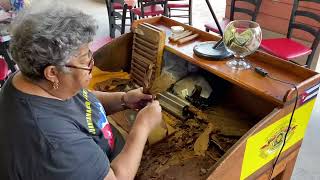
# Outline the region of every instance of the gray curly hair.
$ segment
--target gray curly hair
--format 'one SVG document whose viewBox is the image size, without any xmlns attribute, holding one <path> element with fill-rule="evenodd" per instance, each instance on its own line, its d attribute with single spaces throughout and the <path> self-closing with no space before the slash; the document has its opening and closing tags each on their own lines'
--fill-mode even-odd
<svg viewBox="0 0 320 180">
<path fill-rule="evenodd" d="M 23 74 L 31 79 L 36 80 L 44 79 L 43 71 L 47 66 L 52 65 L 57 66 L 60 70 L 65 71 L 64 66 L 69 61 L 71 56 L 78 52 L 79 49 L 83 44 L 91 42 L 96 32 L 97 26 L 95 20 L 90 16 L 78 10 L 69 8 L 55 2 L 53 6 L 39 7 L 39 5 L 32 6 L 22 11 L 15 19 L 11 29 L 12 39 L 10 43 L 10 50 L 14 60 Z"/>
</svg>

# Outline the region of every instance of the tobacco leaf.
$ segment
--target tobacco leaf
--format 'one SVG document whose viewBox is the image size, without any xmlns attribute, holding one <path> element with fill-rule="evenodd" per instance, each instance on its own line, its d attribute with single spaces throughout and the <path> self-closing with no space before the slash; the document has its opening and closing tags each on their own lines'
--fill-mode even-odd
<svg viewBox="0 0 320 180">
<path fill-rule="evenodd" d="M 194 145 L 194 150 L 195 154 L 201 156 L 205 156 L 205 152 L 207 151 L 209 142 L 209 136 L 213 129 L 213 124 L 211 123 L 209 123 L 207 127 L 201 135 L 200 133 L 200 135 L 197 139 Z"/>
<path fill-rule="evenodd" d="M 163 92 L 170 88 L 170 86 L 176 82 L 175 78 L 173 77 L 171 73 L 163 72 L 159 77 L 155 78 L 154 82 L 153 82 L 151 87 L 149 91 L 150 94 L 155 95 L 159 93 Z"/>
</svg>

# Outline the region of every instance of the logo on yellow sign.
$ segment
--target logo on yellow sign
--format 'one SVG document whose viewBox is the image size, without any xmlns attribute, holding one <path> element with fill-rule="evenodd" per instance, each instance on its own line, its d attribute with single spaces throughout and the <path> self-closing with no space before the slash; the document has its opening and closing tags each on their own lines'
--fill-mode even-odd
<svg viewBox="0 0 320 180">
<path fill-rule="evenodd" d="M 282 125 L 278 127 L 276 131 L 275 131 L 267 138 L 265 143 L 264 145 L 260 147 L 260 157 L 264 158 L 265 160 L 268 156 L 272 155 L 278 151 L 282 146 L 284 142 L 285 135 L 288 129 L 288 124 L 286 125 Z M 299 126 L 294 122 L 292 122 L 292 123 L 289 129 L 286 139 L 286 141 L 290 141 L 290 140 L 294 134 L 296 129 Z M 296 120 L 292 120 L 294 121 Z"/>
<path fill-rule="evenodd" d="M 243 161 L 242 166 L 241 175 L 240 180 L 245 179 L 251 175 L 266 164 L 275 158 L 278 154 L 283 144 L 284 136 L 287 130 L 291 114 L 290 112 L 289 114 L 259 132 L 248 138 L 247 142 Z M 288 133 L 285 146 L 283 152 L 289 148 L 303 138 L 310 118 L 315 101 L 315 98 L 307 103 L 298 108 L 295 112 L 291 126 Z"/>
</svg>

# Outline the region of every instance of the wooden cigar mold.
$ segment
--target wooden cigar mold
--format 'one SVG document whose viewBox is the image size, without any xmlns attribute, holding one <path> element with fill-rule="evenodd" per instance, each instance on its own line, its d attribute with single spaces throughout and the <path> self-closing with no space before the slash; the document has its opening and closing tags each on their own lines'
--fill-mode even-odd
<svg viewBox="0 0 320 180">
<path fill-rule="evenodd" d="M 165 42 L 165 35 L 164 31 L 150 24 L 146 23 L 141 23 L 134 31 L 133 42 L 132 55 L 131 68 L 131 72 L 132 78 L 137 84 L 146 88 L 151 87 L 152 81 L 156 77 L 160 75 L 163 51 L 164 46 Z"/>
</svg>

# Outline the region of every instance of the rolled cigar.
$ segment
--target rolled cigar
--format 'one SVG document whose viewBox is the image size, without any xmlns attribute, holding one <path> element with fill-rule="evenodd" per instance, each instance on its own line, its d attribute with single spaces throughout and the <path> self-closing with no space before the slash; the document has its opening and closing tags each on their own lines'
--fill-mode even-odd
<svg viewBox="0 0 320 180">
<path fill-rule="evenodd" d="M 173 39 L 183 35 L 189 32 L 192 32 L 190 30 L 186 30 L 182 32 L 177 34 L 172 34 L 170 38 L 172 38 Z"/>
<path fill-rule="evenodd" d="M 193 34 L 193 35 L 183 38 L 177 41 L 179 42 L 177 42 L 179 45 L 185 43 L 194 39 L 198 37 L 200 35 L 198 34 Z"/>
<path fill-rule="evenodd" d="M 181 39 L 189 36 L 192 35 L 192 32 L 189 32 L 183 35 L 184 36 L 180 36 L 178 37 L 173 39 L 174 42 L 176 42 Z"/>
<path fill-rule="evenodd" d="M 169 37 L 170 40 L 175 42 L 182 38 L 186 37 L 192 34 L 192 31 L 184 31 L 184 32 L 175 36 L 171 37 Z"/>
<path fill-rule="evenodd" d="M 143 93 L 146 94 L 150 94 L 150 92 L 149 92 L 151 87 L 150 87 L 152 76 L 152 75 L 154 71 L 153 67 L 155 66 L 154 64 L 150 64 L 148 69 L 145 75 L 143 83 L 144 83 L 143 89 Z"/>
</svg>

